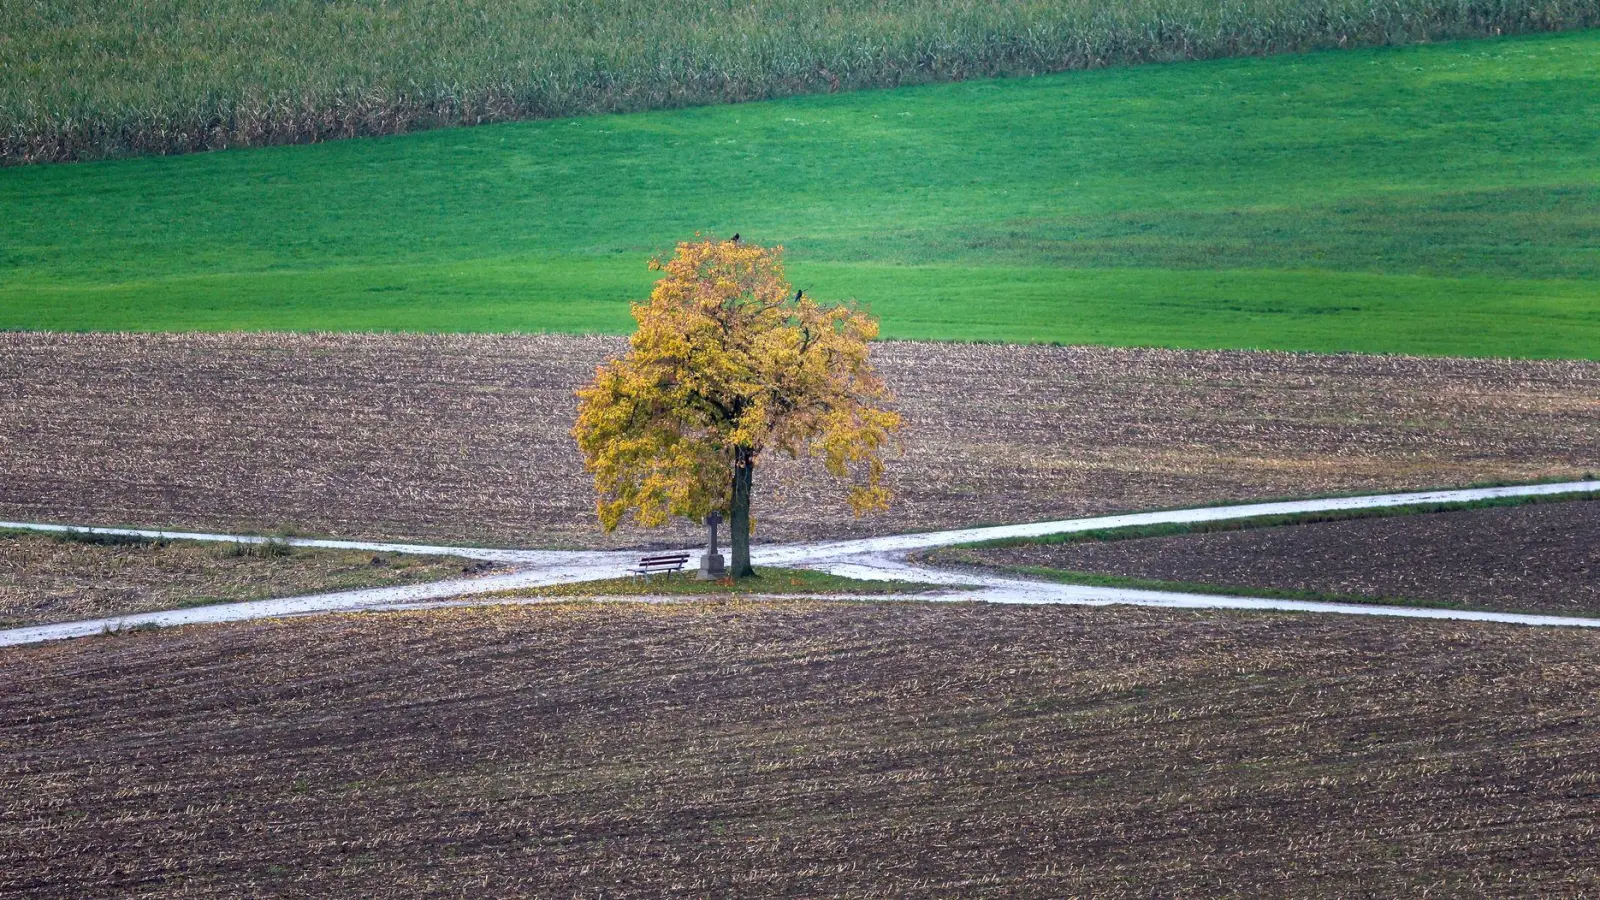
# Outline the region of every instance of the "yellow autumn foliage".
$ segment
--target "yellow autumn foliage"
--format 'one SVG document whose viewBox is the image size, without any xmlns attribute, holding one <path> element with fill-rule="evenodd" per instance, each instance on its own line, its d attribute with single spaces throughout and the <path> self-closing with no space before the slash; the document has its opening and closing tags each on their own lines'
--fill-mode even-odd
<svg viewBox="0 0 1600 900">
<path fill-rule="evenodd" d="M 627 354 L 598 367 L 594 381 L 578 391 L 581 406 L 573 432 L 595 484 L 599 519 L 611 531 L 631 511 L 639 524 L 657 527 L 676 515 L 699 521 L 713 511 L 733 514 L 736 544 L 741 518 L 748 519 L 748 485 L 755 464 L 765 453 L 820 457 L 829 473 L 847 481 L 850 504 L 858 515 L 887 506 L 891 495 L 883 485 L 883 455 L 901 424 L 899 415 L 883 407 L 892 397 L 870 366 L 870 342 L 879 330 L 874 318 L 850 306 L 825 307 L 797 295 L 784 276 L 782 250 L 733 241 L 680 242 L 672 259 L 651 264 L 663 273 L 648 302 L 632 307 L 637 326 Z"/>
</svg>

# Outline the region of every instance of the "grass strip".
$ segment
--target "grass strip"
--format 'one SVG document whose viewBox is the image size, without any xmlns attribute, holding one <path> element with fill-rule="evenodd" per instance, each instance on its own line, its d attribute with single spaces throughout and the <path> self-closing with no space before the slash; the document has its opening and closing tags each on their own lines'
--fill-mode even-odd
<svg viewBox="0 0 1600 900">
<path fill-rule="evenodd" d="M 701 581 L 692 573 L 673 573 L 642 578 L 625 577 L 522 589 L 485 596 L 502 598 L 525 597 L 666 596 L 701 596 L 734 597 L 781 594 L 786 595 L 875 595 L 908 594 L 945 589 L 949 586 L 903 581 L 871 581 L 850 578 L 812 570 L 764 567 L 752 578 Z"/>
</svg>

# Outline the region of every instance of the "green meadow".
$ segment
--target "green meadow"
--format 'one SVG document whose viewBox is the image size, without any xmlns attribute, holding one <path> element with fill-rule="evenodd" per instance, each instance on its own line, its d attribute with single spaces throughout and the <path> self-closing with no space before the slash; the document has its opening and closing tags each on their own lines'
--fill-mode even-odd
<svg viewBox="0 0 1600 900">
<path fill-rule="evenodd" d="M 648 258 L 699 232 L 785 245 L 792 281 L 823 299 L 859 299 L 882 318 L 885 337 L 1600 359 L 1600 31 L 1406 47 L 1165 64 L 657 112 L 530 122 L 314 145 L 0 170 L 0 328 L 80 330 L 274 329 L 627 332 L 629 304 L 649 291 Z"/>
</svg>

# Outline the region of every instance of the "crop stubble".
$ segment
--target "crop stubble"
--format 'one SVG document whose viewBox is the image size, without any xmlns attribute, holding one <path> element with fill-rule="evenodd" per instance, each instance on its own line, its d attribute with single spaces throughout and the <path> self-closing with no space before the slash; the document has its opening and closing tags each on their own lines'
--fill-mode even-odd
<svg viewBox="0 0 1600 900">
<path fill-rule="evenodd" d="M 623 340 L 609 337 L 540 335 L 118 334 L 0 333 L 0 516 L 16 519 L 264 531 L 288 528 L 317 534 L 555 546 L 628 546 L 697 541 L 698 528 L 601 535 L 593 518 L 590 484 L 568 434 L 576 405 L 572 392 Z M 1578 475 L 1600 466 L 1600 363 L 885 342 L 874 351 L 908 421 L 904 455 L 890 464 L 897 505 L 887 514 L 856 520 L 813 466 L 770 459 L 757 472 L 758 538 L 776 540 L 848 536 L 1321 492 L 1393 489 Z"/>
<path fill-rule="evenodd" d="M 15 650 L 0 656 L 0 893 L 34 896 L 449 895 L 507 896 L 906 895 L 1200 895 L 1220 890 L 1247 895 L 1583 895 L 1600 888 L 1593 803 L 1600 779 L 1600 735 L 1588 724 L 1600 673 L 1594 636 L 1572 631 L 1340 618 L 942 604 L 576 605 L 301 619 L 134 635 Z"/>
</svg>

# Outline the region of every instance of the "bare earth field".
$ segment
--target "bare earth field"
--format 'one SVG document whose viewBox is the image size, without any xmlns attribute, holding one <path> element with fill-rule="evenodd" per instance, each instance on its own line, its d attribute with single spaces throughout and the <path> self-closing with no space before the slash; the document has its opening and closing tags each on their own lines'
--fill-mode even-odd
<svg viewBox="0 0 1600 900">
<path fill-rule="evenodd" d="M 630 546 L 697 541 L 698 529 L 599 534 L 587 480 L 568 434 L 575 406 L 572 392 L 622 340 L 582 336 L 189 334 L 167 335 L 0 333 L 0 518 L 269 532 L 286 527 L 316 534 L 538 546 Z M 903 457 L 891 465 L 899 502 L 889 514 L 856 521 L 811 466 L 775 462 L 757 472 L 759 537 L 769 540 L 848 536 L 1324 492 L 1400 489 L 1577 475 L 1600 468 L 1600 364 L 886 342 L 876 354 L 909 422 Z"/>
<path fill-rule="evenodd" d="M 185 542 L 96 545 L 44 536 L 0 533 L 0 628 L 112 616 L 218 602 L 251 600 L 320 592 L 423 582 L 462 576 L 464 570 L 485 571 L 483 564 L 457 558 L 283 548 L 282 555 L 242 555 L 232 546 Z"/>
<path fill-rule="evenodd" d="M 1003 567 L 1037 567 L 1156 580 L 1303 591 L 1370 598 L 1375 601 L 1420 600 L 1484 609 L 1571 615 L 1600 614 L 1600 501 L 1576 501 L 1295 525 L 1139 539 L 959 551 L 964 557 Z"/>
<path fill-rule="evenodd" d="M 432 896 L 1200 896 L 1585 896 L 1600 891 L 1600 734 L 1591 721 L 1600 678 L 1600 641 L 1576 631 L 1325 617 L 944 604 L 696 603 L 653 605 L 573 605 L 314 618 L 125 635 L 12 650 L 0 655 L 0 895 L 37 897 Z"/>
</svg>

